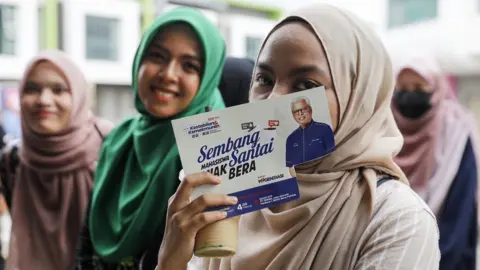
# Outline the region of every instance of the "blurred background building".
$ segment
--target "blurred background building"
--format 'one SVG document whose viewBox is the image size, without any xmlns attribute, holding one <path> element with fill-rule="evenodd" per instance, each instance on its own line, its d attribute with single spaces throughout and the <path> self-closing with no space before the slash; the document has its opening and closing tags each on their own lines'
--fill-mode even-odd
<svg viewBox="0 0 480 270">
<path fill-rule="evenodd" d="M 226 41 L 229 55 L 255 58 L 264 36 L 280 17 L 282 12 L 280 8 L 264 4 L 260 1 L 244 2 L 240 1 L 194 0 L 37 0 L 0 0 L 0 88 L 1 92 L 15 91 L 24 68 L 28 62 L 38 51 L 48 48 L 59 48 L 70 54 L 83 70 L 91 86 L 91 107 L 95 113 L 117 122 L 134 113 L 132 93 L 130 89 L 132 60 L 142 32 L 152 21 L 156 15 L 180 5 L 197 7 L 220 28 Z"/>
<path fill-rule="evenodd" d="M 176 6 L 183 5 L 197 7 L 213 21 L 222 32 L 226 41 L 229 55 L 254 59 L 265 36 L 272 27 L 288 10 L 319 0 L 90 0 L 0 0 L 0 90 L 3 96 L 12 96 L 28 60 L 40 50 L 47 48 L 59 48 L 69 53 L 84 71 L 91 86 L 91 106 L 95 113 L 117 122 L 135 113 L 130 85 L 131 81 L 131 63 L 142 32 L 157 15 Z M 411 54 L 430 53 L 439 59 L 443 67 L 451 76 L 451 81 L 463 103 L 475 112 L 480 120 L 480 97 L 476 88 L 480 83 L 480 37 L 476 32 L 480 25 L 480 1 L 475 0 L 344 0 L 325 1 L 349 9 L 367 21 L 382 37 L 395 62 Z M 2 101 L 4 107 L 10 103 Z"/>
</svg>

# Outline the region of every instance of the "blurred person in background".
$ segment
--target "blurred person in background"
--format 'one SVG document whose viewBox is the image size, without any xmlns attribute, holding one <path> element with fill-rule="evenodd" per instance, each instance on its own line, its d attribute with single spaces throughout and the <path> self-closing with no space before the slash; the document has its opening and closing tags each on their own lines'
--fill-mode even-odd
<svg viewBox="0 0 480 270">
<path fill-rule="evenodd" d="M 93 175 L 103 136 L 113 127 L 111 123 L 93 116 L 87 108 L 87 83 L 81 71 L 65 53 L 54 50 L 42 52 L 33 59 L 27 67 L 20 85 L 20 106 L 22 131 L 22 142 L 18 145 L 14 145 L 3 153 L 0 173 L 4 196 L 11 213 L 13 222 L 10 249 L 7 262 L 7 269 L 63 270 L 72 268 L 75 260 L 75 250 L 83 223 L 85 212 L 93 183 Z"/>
<path fill-rule="evenodd" d="M 254 63 L 251 59 L 245 58 L 227 57 L 223 70 L 221 80 L 220 79 L 219 89 L 221 93 L 226 106 L 229 107 L 243 104 L 248 103 L 249 99 L 249 94 L 250 84 L 254 67 Z"/>
<path fill-rule="evenodd" d="M 441 71 L 437 63 L 433 58 L 425 57 L 415 57 L 406 64 L 399 67 L 393 102 L 393 110 L 396 121 L 404 137 L 404 146 L 395 160 L 407 175 L 412 187 L 427 203 L 436 215 L 440 232 L 440 243 L 441 257 L 440 270 L 475 269 L 476 246 L 477 236 L 477 206 L 478 154 L 477 127 L 473 117 L 456 99 L 446 77 Z"/>
<path fill-rule="evenodd" d="M 168 200 L 175 191 L 179 183 L 178 176 L 181 169 L 181 163 L 171 123 L 172 120 L 205 112 L 206 106 L 214 110 L 224 108 L 224 103 L 218 88 L 226 53 L 225 43 L 218 29 L 203 15 L 196 9 L 181 7 L 160 15 L 145 32 L 137 49 L 132 68 L 132 77 L 136 108 L 140 115 L 125 121 L 113 130 L 105 142 L 100 155 L 88 219 L 88 226 L 83 233 L 78 256 L 77 269 L 142 269 L 153 270 L 157 262 L 158 249 L 162 241 Z"/>
<path fill-rule="evenodd" d="M 3 195 L 0 195 L 0 256 L 1 254 L 0 261 L 0 270 L 3 270 L 5 267 L 5 261 L 8 257 L 9 247 L 10 249 L 11 230 L 12 222 L 10 214 L 8 210 L 8 207 L 6 203 Z"/>
<path fill-rule="evenodd" d="M 1 94 L 2 102 L 2 127 L 9 138 L 17 139 L 21 139 L 21 130 L 20 111 L 19 92 L 18 88 L 14 87 L 4 87 Z"/>
<path fill-rule="evenodd" d="M 275 26 L 264 41 L 256 63 L 250 95 L 252 101 L 266 99 L 323 86 L 328 104 L 325 112 L 330 114 L 337 147 L 329 156 L 295 166 L 300 195 L 298 200 L 240 216 L 238 244 L 235 256 L 218 259 L 191 260 L 197 232 L 205 226 L 227 217 L 227 213 L 220 211 L 204 211 L 207 207 L 237 204 L 237 198 L 221 194 L 205 194 L 194 200 L 190 200 L 192 188 L 205 184 L 214 185 L 221 182 L 219 178 L 207 173 L 196 173 L 185 177 L 169 205 L 164 240 L 159 251 L 159 270 L 186 270 L 189 262 L 191 269 L 228 270 L 233 269 L 269 270 L 286 269 L 323 269 L 340 270 L 363 269 L 405 269 L 437 270 L 440 257 L 438 242 L 438 229 L 434 216 L 426 205 L 409 187 L 407 179 L 393 159 L 402 146 L 402 138 L 393 117 L 390 105 L 394 87 L 394 80 L 390 58 L 381 41 L 368 25 L 349 12 L 327 4 L 317 3 L 295 11 Z"/>
<path fill-rule="evenodd" d="M 10 249 L 11 227 L 11 217 L 5 199 L 3 195 L 3 189 L 0 193 L 0 256 L 0 270 L 4 270 L 5 261 L 8 257 L 9 247 Z M 12 147 L 18 145 L 18 139 L 15 138 L 6 134 L 2 126 L 0 124 L 0 153 L 7 151 Z M 2 155 L 0 155 L 0 165 L 2 161 Z"/>
</svg>

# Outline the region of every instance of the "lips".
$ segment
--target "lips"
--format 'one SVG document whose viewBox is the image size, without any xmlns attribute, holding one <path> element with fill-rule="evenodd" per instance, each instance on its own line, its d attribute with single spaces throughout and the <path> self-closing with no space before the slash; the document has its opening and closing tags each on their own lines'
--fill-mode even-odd
<svg viewBox="0 0 480 270">
<path fill-rule="evenodd" d="M 180 96 L 178 92 L 173 90 L 152 84 L 150 86 L 150 91 L 155 94 L 156 98 L 160 101 L 166 102 L 170 101 L 179 96 Z"/>
<path fill-rule="evenodd" d="M 49 117 L 55 114 L 55 112 L 51 111 L 41 110 L 43 111 L 39 111 L 35 113 L 38 117 L 43 118 Z"/>
</svg>

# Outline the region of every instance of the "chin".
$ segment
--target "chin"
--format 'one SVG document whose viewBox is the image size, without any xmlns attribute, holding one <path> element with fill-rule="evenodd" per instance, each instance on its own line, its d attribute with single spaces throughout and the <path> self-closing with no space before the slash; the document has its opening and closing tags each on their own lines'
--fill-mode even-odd
<svg viewBox="0 0 480 270">
<path fill-rule="evenodd" d="M 162 119 L 169 118 L 178 113 L 171 110 L 167 110 L 163 109 L 161 110 L 149 110 L 149 113 L 153 116 L 157 118 Z"/>
<path fill-rule="evenodd" d="M 34 130 L 34 131 L 39 134 L 44 135 L 49 135 L 57 133 L 57 131 L 53 129 L 39 128 L 37 129 Z"/>
</svg>

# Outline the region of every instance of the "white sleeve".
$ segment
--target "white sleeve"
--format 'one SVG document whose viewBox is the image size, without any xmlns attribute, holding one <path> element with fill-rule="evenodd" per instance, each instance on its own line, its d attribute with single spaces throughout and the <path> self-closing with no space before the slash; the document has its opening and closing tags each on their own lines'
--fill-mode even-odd
<svg viewBox="0 0 480 270">
<path fill-rule="evenodd" d="M 183 181 L 183 180 L 185 176 L 184 170 L 182 170 L 184 169 L 180 170 L 179 174 L 178 178 L 179 176 L 179 180 L 180 182 Z"/>
<path fill-rule="evenodd" d="M 194 255 L 190 261 L 187 266 L 187 270 L 202 270 L 204 267 L 203 263 L 203 259 L 195 256 Z"/>
</svg>

